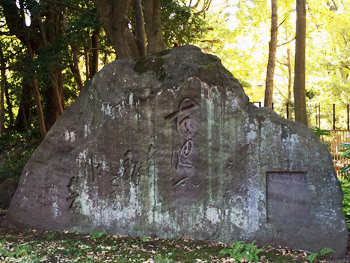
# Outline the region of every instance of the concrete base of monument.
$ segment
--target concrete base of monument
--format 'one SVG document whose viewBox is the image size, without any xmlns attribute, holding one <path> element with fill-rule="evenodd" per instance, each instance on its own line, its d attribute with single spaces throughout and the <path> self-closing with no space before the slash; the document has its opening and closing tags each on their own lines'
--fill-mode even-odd
<svg viewBox="0 0 350 263">
<path fill-rule="evenodd" d="M 65 229 L 91 233 L 98 231 L 119 235 L 171 237 L 182 236 L 226 242 L 242 240 L 249 242 L 256 240 L 259 245 L 285 246 L 317 253 L 325 247 L 334 248 L 336 257 L 345 255 L 348 239 L 348 230 L 342 210 L 342 190 L 335 174 L 330 153 L 309 128 L 280 117 L 270 109 L 257 108 L 250 103 L 240 84 L 221 64 L 220 60 L 214 56 L 202 53 L 197 47 L 183 46 L 137 59 L 117 60 L 106 66 L 84 87 L 79 97 L 56 122 L 23 170 L 20 183 L 2 226 L 7 227 L 59 230 Z"/>
</svg>

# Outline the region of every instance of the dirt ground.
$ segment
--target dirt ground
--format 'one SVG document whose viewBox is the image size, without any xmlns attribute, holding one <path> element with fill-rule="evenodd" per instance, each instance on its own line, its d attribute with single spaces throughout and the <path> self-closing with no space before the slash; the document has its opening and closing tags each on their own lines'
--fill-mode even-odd
<svg viewBox="0 0 350 263">
<path fill-rule="evenodd" d="M 6 240 L 10 240 L 10 242 L 15 243 L 22 244 L 24 240 L 28 240 L 37 244 L 45 244 L 49 239 L 51 243 L 54 241 L 65 240 L 65 241 L 69 247 L 69 242 L 73 242 L 70 244 L 76 244 L 76 242 L 82 242 L 86 245 L 87 244 L 92 246 L 102 240 L 93 240 L 90 235 L 75 233 L 67 231 L 59 231 L 53 232 L 33 230 L 29 230 L 23 231 L 11 229 L 6 229 L 0 228 L 0 240 L 6 237 Z M 287 256 L 286 258 L 280 257 L 274 261 L 284 263 L 291 262 L 308 262 L 306 254 L 300 251 L 294 251 L 287 249 L 277 249 L 271 248 L 270 251 L 273 254 L 277 252 L 281 255 Z M 350 263 L 350 241 L 349 244 L 346 257 L 338 260 L 323 259 L 313 262 L 332 263 Z M 140 244 L 146 245 L 143 238 L 117 237 L 124 239 L 122 241 L 129 244 L 132 247 L 140 246 Z M 160 247 L 157 242 L 163 242 L 163 247 L 168 245 L 167 240 L 160 240 L 156 241 L 148 241 L 148 246 L 153 249 L 145 252 L 151 253 L 156 247 Z M 185 248 L 189 245 L 188 241 L 179 238 L 175 246 L 179 248 L 183 247 Z M 6 215 L 6 210 L 0 208 L 0 226 Z M 202 241 L 198 241 L 192 240 L 194 246 L 197 247 L 201 246 L 203 250 L 207 248 L 203 245 Z M 46 257 L 46 262 L 67 262 L 65 261 L 60 261 L 54 258 Z M 214 258 L 211 262 L 230 262 L 222 259 Z M 123 253 L 123 246 L 120 250 L 114 253 L 120 254 Z M 153 259 L 153 261 L 148 260 L 143 262 L 160 262 Z M 270 259 L 262 262 L 275 262 Z M 100 258 L 95 262 L 104 262 Z M 104 242 L 108 241 L 108 236 L 105 237 Z M 124 262 L 123 259 L 116 262 Z M 128 247 L 124 247 L 125 250 L 128 250 Z M 187 262 L 186 260 L 184 261 L 177 261 L 180 262 Z M 200 263 L 205 261 L 196 261 Z M 159 261 L 163 263 L 167 261 Z M 267 258 L 270 258 L 267 253 Z"/>
</svg>

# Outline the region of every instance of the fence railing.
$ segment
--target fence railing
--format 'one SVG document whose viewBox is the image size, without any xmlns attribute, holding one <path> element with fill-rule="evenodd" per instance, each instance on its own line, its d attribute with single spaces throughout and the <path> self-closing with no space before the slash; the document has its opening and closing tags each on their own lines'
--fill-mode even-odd
<svg viewBox="0 0 350 263">
<path fill-rule="evenodd" d="M 350 130 L 350 108 L 349 104 L 343 105 L 343 107 L 338 107 L 340 106 L 336 107 L 336 104 L 332 104 L 331 109 L 332 107 L 332 111 L 327 110 L 329 111 L 328 112 L 324 109 L 322 114 L 321 109 L 321 105 L 320 102 L 317 106 L 317 103 L 314 108 L 315 108 L 315 113 L 310 112 L 311 117 L 315 118 L 315 126 L 319 127 L 321 129 L 322 124 L 321 124 L 324 120 L 328 119 L 330 123 L 331 121 L 332 126 L 332 130 L 341 129 L 340 127 L 342 127 L 348 130 Z M 328 115 L 328 118 L 326 118 L 324 117 Z M 337 108 L 338 111 L 337 113 L 336 109 Z M 345 127 L 342 125 L 345 124 Z"/>
<path fill-rule="evenodd" d="M 338 104 L 322 104 L 320 103 L 312 105 L 308 105 L 307 109 L 309 118 L 310 125 L 315 126 L 321 129 L 330 130 L 343 129 L 350 130 L 350 104 L 342 104 L 338 102 Z M 289 103 L 287 103 L 278 106 L 274 109 L 274 105 L 273 103 L 272 107 L 278 114 L 288 119 L 294 120 L 294 106 Z M 264 103 L 257 101 L 251 102 L 258 107 L 262 107 Z"/>
<path fill-rule="evenodd" d="M 311 125 L 317 126 L 321 129 L 325 129 L 329 131 L 331 135 L 325 135 L 321 136 L 320 140 L 326 144 L 332 155 L 333 159 L 334 167 L 336 172 L 339 177 L 345 177 L 350 176 L 350 172 L 341 175 L 340 171 L 342 168 L 350 164 L 350 159 L 339 156 L 343 153 L 341 151 L 343 148 L 339 146 L 343 142 L 350 142 L 350 109 L 349 104 L 347 104 L 342 108 L 342 112 L 336 112 L 336 104 L 331 104 L 331 110 L 326 111 L 325 109 L 321 110 L 321 104 L 316 104 L 315 106 L 308 109 L 310 117 Z M 287 103 L 284 108 L 279 114 L 284 117 L 288 119 L 294 120 L 294 119 L 290 111 L 291 106 Z M 256 106 L 261 107 L 262 103 L 257 101 L 253 102 Z M 346 130 L 338 129 L 341 127 L 345 128 Z M 329 130 L 330 126 L 334 129 Z"/>
<path fill-rule="evenodd" d="M 324 135 L 320 138 L 326 145 L 332 154 L 335 170 L 338 176 L 342 177 L 349 176 L 350 174 L 350 173 L 345 174 L 341 174 L 340 171 L 343 167 L 349 164 L 350 164 L 350 159 L 345 158 L 340 156 L 342 154 L 341 150 L 344 148 L 339 146 L 342 142 L 350 142 L 350 130 L 330 130 L 330 135 Z"/>
</svg>

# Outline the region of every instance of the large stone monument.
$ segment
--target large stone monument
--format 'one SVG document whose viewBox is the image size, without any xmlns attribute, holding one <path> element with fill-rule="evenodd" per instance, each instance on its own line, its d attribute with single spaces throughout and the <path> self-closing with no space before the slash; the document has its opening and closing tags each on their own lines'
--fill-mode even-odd
<svg viewBox="0 0 350 263">
<path fill-rule="evenodd" d="M 66 229 L 87 232 L 101 231 L 119 235 L 171 237 L 182 236 L 227 242 L 241 240 L 250 242 L 255 239 L 258 245 L 284 246 L 316 252 L 325 247 L 335 249 L 337 257 L 345 254 L 348 238 L 347 226 L 341 209 L 342 191 L 334 171 L 331 155 L 309 128 L 281 117 L 268 108 L 257 108 L 250 103 L 240 84 L 221 64 L 219 59 L 214 56 L 202 53 L 197 47 L 184 46 L 141 58 L 118 60 L 104 67 L 82 91 L 79 97 L 56 122 L 23 170 L 18 190 L 13 199 L 2 227 L 31 228 L 54 230 Z"/>
</svg>

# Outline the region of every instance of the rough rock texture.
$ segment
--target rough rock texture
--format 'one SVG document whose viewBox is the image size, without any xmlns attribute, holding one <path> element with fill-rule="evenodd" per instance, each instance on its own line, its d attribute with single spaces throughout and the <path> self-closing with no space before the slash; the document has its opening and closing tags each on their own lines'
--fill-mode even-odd
<svg viewBox="0 0 350 263">
<path fill-rule="evenodd" d="M 18 186 L 18 185 L 13 179 L 9 178 L 7 178 L 0 186 L 0 204 L 1 204 L 5 207 L 9 207 L 11 200 Z"/>
<path fill-rule="evenodd" d="M 221 64 L 219 59 L 211 55 L 203 54 L 197 47 L 184 46 L 138 59 L 125 59 L 116 61 L 104 67 L 82 91 L 78 99 L 68 108 L 51 129 L 24 169 L 19 186 L 2 227 L 33 228 L 53 230 L 66 229 L 84 232 L 102 231 L 119 235 L 172 237 L 181 235 L 201 239 L 213 239 L 225 242 L 257 240 L 258 245 L 277 245 L 317 252 L 326 247 L 334 248 L 338 257 L 345 253 L 348 238 L 347 227 L 341 210 L 342 192 L 334 171 L 331 154 L 308 127 L 286 120 L 267 108 L 258 109 L 250 103 L 241 86 Z"/>
</svg>

